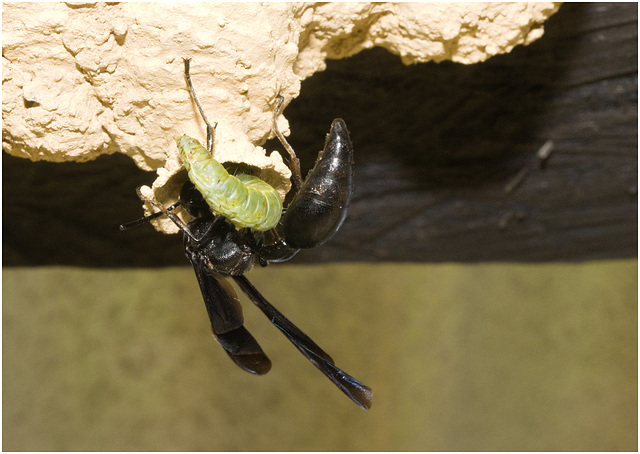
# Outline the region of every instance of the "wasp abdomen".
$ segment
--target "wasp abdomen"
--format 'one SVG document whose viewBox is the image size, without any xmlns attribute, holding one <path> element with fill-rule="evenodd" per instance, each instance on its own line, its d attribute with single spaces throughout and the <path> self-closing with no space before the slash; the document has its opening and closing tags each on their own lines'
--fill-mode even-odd
<svg viewBox="0 0 640 454">
<path fill-rule="evenodd" d="M 288 244 L 297 248 L 310 248 L 318 246 L 329 240 L 340 227 L 345 218 L 352 190 L 353 176 L 353 148 L 345 122 L 341 119 L 335 119 L 327 136 L 324 148 L 319 154 L 314 167 L 307 176 L 302 186 L 286 210 L 283 220 L 283 232 Z"/>
<path fill-rule="evenodd" d="M 202 195 L 214 214 L 223 216 L 238 228 L 243 228 L 247 227 L 258 231 L 265 231 L 275 227 L 278 223 L 282 212 L 282 202 L 279 195 L 275 189 L 265 182 L 254 176 L 241 174 L 237 176 L 230 175 L 224 167 L 212 157 L 209 153 L 196 139 L 184 135 L 176 140 L 181 160 L 188 172 L 189 179 Z"/>
</svg>

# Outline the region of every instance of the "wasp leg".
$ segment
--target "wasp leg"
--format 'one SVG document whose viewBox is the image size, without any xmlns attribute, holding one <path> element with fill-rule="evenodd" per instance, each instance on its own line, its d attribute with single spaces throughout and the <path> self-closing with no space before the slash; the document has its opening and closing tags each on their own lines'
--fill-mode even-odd
<svg viewBox="0 0 640 454">
<path fill-rule="evenodd" d="M 280 110 L 284 100 L 283 96 L 277 95 L 277 104 L 274 111 L 273 122 L 273 128 L 274 132 L 283 146 L 289 154 L 293 181 L 297 192 L 302 186 L 302 179 L 300 167 L 300 162 L 293 149 L 279 130 L 277 123 L 277 118 L 280 113 Z"/>
<path fill-rule="evenodd" d="M 190 67 L 190 59 L 183 58 L 184 64 L 184 72 L 186 80 L 190 93 L 198 108 L 200 114 L 202 118 L 206 125 L 207 133 L 207 149 L 212 156 L 213 154 L 213 139 L 217 125 L 217 123 L 212 127 L 207 118 L 191 81 L 189 69 Z"/>
</svg>

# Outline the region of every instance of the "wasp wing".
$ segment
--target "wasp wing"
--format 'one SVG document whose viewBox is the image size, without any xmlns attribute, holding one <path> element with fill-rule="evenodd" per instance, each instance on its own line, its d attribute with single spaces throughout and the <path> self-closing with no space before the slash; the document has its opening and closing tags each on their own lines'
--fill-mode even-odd
<svg viewBox="0 0 640 454">
<path fill-rule="evenodd" d="M 271 362 L 255 339 L 243 325 L 244 320 L 241 305 L 235 292 L 225 278 L 210 271 L 205 262 L 197 253 L 193 252 L 187 255 L 193 266 L 200 287 L 211 324 L 213 334 L 215 339 L 225 350 L 231 359 L 240 367 L 248 372 L 261 375 L 267 373 L 271 368 Z"/>
<path fill-rule="evenodd" d="M 334 362 L 331 357 L 264 298 L 245 276 L 233 276 L 236 282 L 243 291 L 252 301 L 269 319 L 298 349 L 304 355 L 342 391 L 358 405 L 365 410 L 371 408 L 372 398 L 372 390 L 362 383 L 335 366 Z"/>
</svg>

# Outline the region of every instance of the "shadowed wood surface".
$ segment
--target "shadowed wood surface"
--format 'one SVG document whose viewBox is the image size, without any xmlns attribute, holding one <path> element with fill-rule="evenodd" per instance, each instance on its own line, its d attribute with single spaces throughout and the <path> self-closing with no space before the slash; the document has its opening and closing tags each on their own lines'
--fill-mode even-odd
<svg viewBox="0 0 640 454">
<path fill-rule="evenodd" d="M 465 66 L 448 62 L 403 66 L 398 58 L 381 49 L 367 50 L 347 60 L 329 62 L 326 70 L 303 82 L 302 94 L 285 109 L 293 131 L 290 140 L 301 159 L 304 171 L 310 168 L 334 117 L 343 117 L 350 129 L 356 155 L 355 193 L 346 222 L 333 240 L 319 249 L 301 252 L 293 261 L 522 261 L 583 260 L 637 256 L 637 4 L 633 3 L 566 4 L 545 24 L 546 33 L 539 41 L 477 65 Z M 33 163 L 3 154 L 3 265 L 158 266 L 185 264 L 180 237 L 157 234 L 150 226 L 119 233 L 117 225 L 141 216 L 140 204 L 135 195 L 135 187 L 151 183 L 155 174 L 139 171 L 129 159 L 118 154 L 82 164 Z M 551 155 L 542 161 L 536 154 L 546 143 Z M 281 149 L 275 141 L 270 147 Z"/>
</svg>

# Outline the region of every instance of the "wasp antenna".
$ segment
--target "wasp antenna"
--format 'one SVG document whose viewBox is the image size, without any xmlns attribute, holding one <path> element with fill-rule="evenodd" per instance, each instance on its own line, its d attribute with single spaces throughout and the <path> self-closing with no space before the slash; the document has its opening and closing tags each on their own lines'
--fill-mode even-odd
<svg viewBox="0 0 640 454">
<path fill-rule="evenodd" d="M 170 209 L 165 207 L 152 197 L 148 197 L 142 194 L 139 187 L 136 190 L 138 196 L 143 202 L 147 202 L 160 210 L 160 212 L 168 217 L 187 235 L 194 241 L 199 241 L 193 234 L 185 223 L 174 213 Z"/>
<path fill-rule="evenodd" d="M 123 231 L 131 229 L 139 226 L 159 217 L 165 214 L 160 211 L 136 220 L 119 225 L 119 230 Z"/>
</svg>

